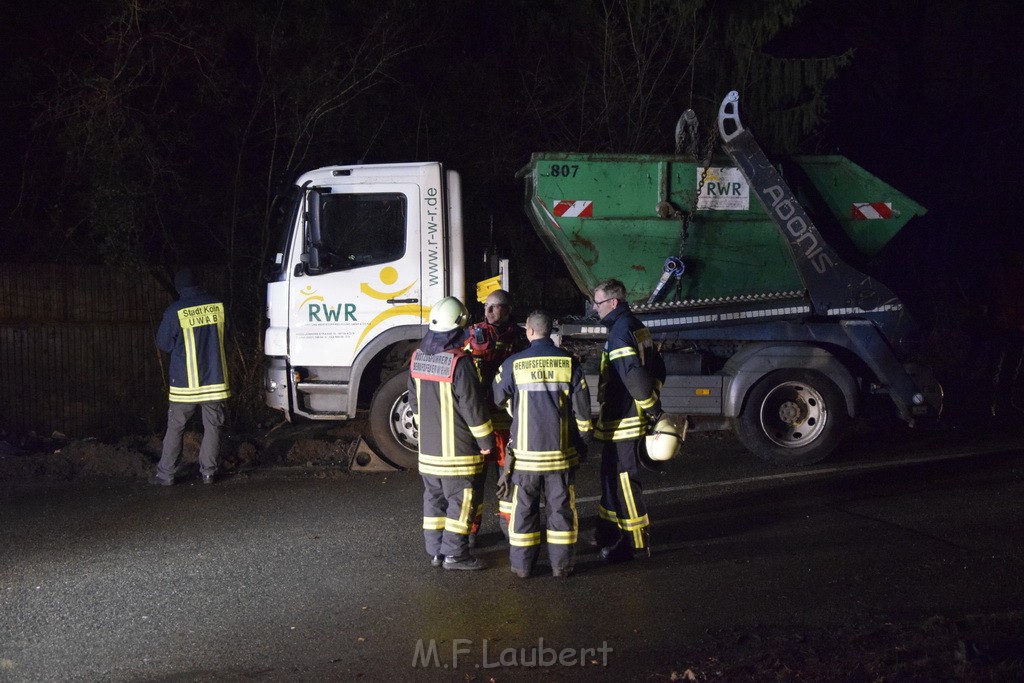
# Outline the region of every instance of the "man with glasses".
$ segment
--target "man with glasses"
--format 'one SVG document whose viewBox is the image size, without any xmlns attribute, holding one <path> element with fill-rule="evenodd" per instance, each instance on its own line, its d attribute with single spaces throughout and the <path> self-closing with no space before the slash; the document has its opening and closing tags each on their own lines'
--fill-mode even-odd
<svg viewBox="0 0 1024 683">
<path fill-rule="evenodd" d="M 662 413 L 659 392 L 666 375 L 664 363 L 653 343 L 650 331 L 631 313 L 623 283 L 615 278 L 599 283 L 594 290 L 593 307 L 601 321 L 608 329 L 608 338 L 601 357 L 598 396 L 600 411 L 593 438 L 602 443 L 601 481 L 602 491 L 594 542 L 602 548 L 600 557 L 609 563 L 631 560 L 636 551 L 649 555 L 649 521 L 642 495 L 643 491 L 639 475 L 639 450 L 642 440 Z"/>
<path fill-rule="evenodd" d="M 484 509 L 483 489 L 489 470 L 501 470 L 505 464 L 506 447 L 510 433 L 511 417 L 506 411 L 495 406 L 492 393 L 492 383 L 499 367 L 509 356 L 526 348 L 529 344 L 523 330 L 511 321 L 512 301 L 509 292 L 500 288 L 489 293 L 484 302 L 484 321 L 472 325 L 467 332 L 464 349 L 472 355 L 485 395 L 485 401 L 489 408 L 497 446 L 485 461 L 484 466 L 474 483 L 475 493 L 474 499 L 478 502 L 469 538 L 470 547 L 475 547 Z M 508 538 L 508 523 L 511 510 L 511 503 L 499 499 L 499 524 L 503 534 Z"/>
</svg>

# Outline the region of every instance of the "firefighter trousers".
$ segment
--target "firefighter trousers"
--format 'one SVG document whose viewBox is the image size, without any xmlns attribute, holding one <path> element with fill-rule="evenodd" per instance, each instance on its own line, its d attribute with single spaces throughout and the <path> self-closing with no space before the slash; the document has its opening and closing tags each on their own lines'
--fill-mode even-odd
<svg viewBox="0 0 1024 683">
<path fill-rule="evenodd" d="M 468 536 L 475 506 L 475 498 L 473 488 L 473 476 L 439 476 L 421 475 L 424 483 L 423 508 L 423 529 L 426 552 L 432 556 L 440 555 L 460 559 L 469 557 Z"/>
<path fill-rule="evenodd" d="M 550 565 L 553 572 L 565 572 L 572 569 L 578 535 L 578 524 L 573 469 L 543 473 L 514 471 L 511 477 L 514 485 L 509 531 L 511 567 L 515 570 L 530 572 L 538 556 L 542 538 L 546 540 Z M 541 529 L 540 506 L 542 499 L 546 510 L 545 530 Z"/>
<path fill-rule="evenodd" d="M 643 487 L 639 477 L 638 449 L 640 444 L 638 439 L 602 442 L 601 480 L 602 491 L 595 536 L 598 545 L 609 546 L 625 539 L 634 550 L 647 550 L 649 521 L 643 497 Z"/>
<path fill-rule="evenodd" d="M 490 455 L 486 456 L 480 472 L 474 479 L 474 499 L 477 503 L 474 512 L 470 533 L 477 534 L 481 525 L 485 504 L 484 489 L 489 472 L 496 469 L 498 478 L 500 478 L 506 455 L 508 442 L 510 434 L 508 430 L 494 430 L 496 446 Z M 499 525 L 503 535 L 508 539 L 508 521 L 510 517 L 511 504 L 498 499 Z"/>
</svg>

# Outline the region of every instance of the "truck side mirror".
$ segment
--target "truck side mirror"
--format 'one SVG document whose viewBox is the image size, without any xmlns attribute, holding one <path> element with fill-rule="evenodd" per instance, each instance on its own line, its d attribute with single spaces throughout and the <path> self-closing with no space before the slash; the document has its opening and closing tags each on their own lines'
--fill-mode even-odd
<svg viewBox="0 0 1024 683">
<path fill-rule="evenodd" d="M 314 275 L 321 273 L 319 248 L 321 244 L 320 215 L 320 192 L 314 188 L 307 188 L 305 195 L 305 205 L 303 214 L 304 226 L 304 243 L 305 249 L 301 256 L 301 264 L 302 270 L 305 274 Z"/>
</svg>

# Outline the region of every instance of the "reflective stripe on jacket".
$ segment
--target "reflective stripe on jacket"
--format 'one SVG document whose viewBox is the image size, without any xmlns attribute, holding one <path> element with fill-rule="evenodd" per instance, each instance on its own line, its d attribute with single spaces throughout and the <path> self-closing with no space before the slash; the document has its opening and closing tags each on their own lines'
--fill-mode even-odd
<svg viewBox="0 0 1024 683">
<path fill-rule="evenodd" d="M 663 361 L 654 346 L 650 331 L 634 316 L 626 304 L 621 304 L 601 321 L 609 328 L 608 337 L 601 357 L 598 399 L 601 407 L 594 437 L 604 442 L 643 438 L 650 423 L 648 416 L 661 414 L 659 392 L 666 375 Z"/>
<path fill-rule="evenodd" d="M 169 401 L 181 403 L 197 403 L 226 400 L 231 394 L 229 384 L 225 346 L 226 317 L 224 305 L 198 286 L 183 289 L 179 300 L 166 309 L 157 333 L 157 346 L 170 354 L 169 373 Z"/>
<path fill-rule="evenodd" d="M 470 358 L 457 348 L 435 354 L 425 354 L 420 350 L 414 352 L 410 367 L 409 394 L 410 408 L 417 417 L 419 432 L 419 473 L 432 476 L 470 476 L 482 471 L 484 457 L 479 451 L 494 448 L 493 430 L 473 364 Z"/>
<path fill-rule="evenodd" d="M 501 364 L 493 385 L 494 399 L 499 406 L 510 402 L 512 409 L 511 446 L 515 459 L 515 470 L 523 472 L 549 472 L 566 469 L 579 463 L 575 443 L 575 431 L 587 432 L 591 431 L 590 394 L 581 367 L 567 352 L 555 346 L 548 337 L 532 341 L 528 349 L 514 355 Z"/>
</svg>

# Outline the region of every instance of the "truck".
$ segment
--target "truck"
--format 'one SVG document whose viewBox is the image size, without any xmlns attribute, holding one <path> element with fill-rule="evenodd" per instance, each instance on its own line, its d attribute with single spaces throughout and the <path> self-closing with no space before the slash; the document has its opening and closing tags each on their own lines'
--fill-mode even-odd
<svg viewBox="0 0 1024 683">
<path fill-rule="evenodd" d="M 584 298 L 603 280 L 616 277 L 626 285 L 635 314 L 649 327 L 669 371 L 660 395 L 667 414 L 696 428 L 729 428 L 753 454 L 775 463 L 794 466 L 818 462 L 835 449 L 847 425 L 870 397 L 882 397 L 909 426 L 938 417 L 942 408 L 942 388 L 924 365 L 912 362 L 918 331 L 900 299 L 886 286 L 853 265 L 878 253 L 923 207 L 842 156 L 799 156 L 772 164 L 739 117 L 739 95 L 732 91 L 721 102 L 716 123 L 721 153 L 676 150 L 674 155 L 536 153 L 516 176 L 524 182 L 526 214 L 542 242 L 560 258 Z M 370 436 L 380 455 L 399 468 L 415 467 L 417 431 L 407 400 L 408 360 L 425 333 L 430 306 L 447 295 L 464 299 L 467 285 L 460 175 L 437 162 L 329 166 L 304 173 L 295 184 L 267 286 L 265 401 L 288 418 L 348 420 L 367 405 Z M 558 320 L 557 341 L 582 359 L 589 375 L 595 375 L 605 331 L 599 320 L 579 316 Z"/>
</svg>

